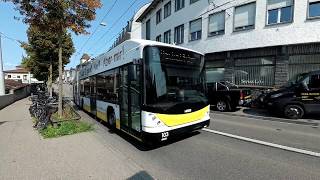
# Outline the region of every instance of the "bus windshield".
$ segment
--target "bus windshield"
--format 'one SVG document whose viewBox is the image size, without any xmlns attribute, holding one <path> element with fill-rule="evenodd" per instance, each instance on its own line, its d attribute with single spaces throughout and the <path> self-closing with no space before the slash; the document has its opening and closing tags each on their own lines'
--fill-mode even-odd
<svg viewBox="0 0 320 180">
<path fill-rule="evenodd" d="M 192 52 L 184 50 L 167 47 L 157 47 L 153 46 L 151 47 L 146 47 L 144 52 L 145 66 L 145 107 L 151 110 L 154 112 L 170 114 L 174 114 L 185 113 L 187 109 L 194 111 L 198 110 L 206 106 L 208 102 L 205 93 L 206 88 L 205 81 L 205 70 L 204 59 L 202 55 Z"/>
</svg>

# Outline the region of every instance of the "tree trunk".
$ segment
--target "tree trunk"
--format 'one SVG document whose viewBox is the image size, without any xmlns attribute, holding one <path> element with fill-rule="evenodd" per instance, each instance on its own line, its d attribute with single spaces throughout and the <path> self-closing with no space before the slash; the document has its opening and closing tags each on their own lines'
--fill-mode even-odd
<svg viewBox="0 0 320 180">
<path fill-rule="evenodd" d="M 61 118 L 63 114 L 63 104 L 62 100 L 63 96 L 63 86 L 62 88 L 63 84 L 62 75 L 63 71 L 62 68 L 63 70 L 62 54 L 62 47 L 60 42 L 59 45 L 59 93 L 58 91 L 59 95 L 58 110 L 58 114 Z"/>
<path fill-rule="evenodd" d="M 52 62 L 49 67 L 49 71 L 48 84 L 48 89 L 50 97 L 52 97 L 52 82 L 53 84 L 52 79 L 52 75 L 53 77 L 52 73 L 53 69 L 52 68 Z"/>
</svg>

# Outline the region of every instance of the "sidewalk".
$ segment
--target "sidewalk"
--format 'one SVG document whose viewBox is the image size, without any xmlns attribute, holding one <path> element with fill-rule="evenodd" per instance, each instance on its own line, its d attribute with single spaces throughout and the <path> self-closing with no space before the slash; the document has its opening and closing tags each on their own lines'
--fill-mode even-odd
<svg viewBox="0 0 320 180">
<path fill-rule="evenodd" d="M 97 138 L 97 131 L 84 133 L 52 139 L 43 139 L 32 127 L 32 123 L 28 111 L 28 107 L 30 103 L 27 99 L 23 99 L 5 108 L 0 111 L 0 179 L 28 179 L 32 180 L 43 179 L 73 179 L 77 180 L 84 179 L 150 179 L 150 176 L 147 176 L 143 169 L 120 152 Z"/>
<path fill-rule="evenodd" d="M 320 122 L 320 120 L 318 119 L 314 119 L 314 117 L 309 117 L 301 119 L 289 119 L 276 117 L 276 116 L 268 112 L 267 110 L 263 109 L 250 108 L 244 107 L 242 107 L 233 112 L 224 112 L 212 111 L 215 113 L 223 114 L 233 116 L 237 116 L 249 118 L 254 118 L 272 121 L 276 121 L 290 123 L 298 124 L 315 126 L 319 126 Z M 320 117 L 315 117 L 318 118 Z"/>
</svg>

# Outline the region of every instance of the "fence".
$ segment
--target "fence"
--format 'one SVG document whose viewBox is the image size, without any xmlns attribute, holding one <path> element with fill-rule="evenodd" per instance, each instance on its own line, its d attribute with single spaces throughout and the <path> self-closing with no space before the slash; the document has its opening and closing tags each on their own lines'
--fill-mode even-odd
<svg viewBox="0 0 320 180">
<path fill-rule="evenodd" d="M 28 96 L 29 96 L 30 92 L 30 86 L 26 86 L 15 90 L 13 90 L 8 94 L 1 96 L 0 97 L 0 110 L 9 105 L 15 102 Z"/>
</svg>

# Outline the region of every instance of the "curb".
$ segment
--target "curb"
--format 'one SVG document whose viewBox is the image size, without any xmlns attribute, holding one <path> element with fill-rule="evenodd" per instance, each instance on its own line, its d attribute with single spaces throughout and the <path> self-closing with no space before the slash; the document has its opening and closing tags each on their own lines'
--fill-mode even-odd
<svg viewBox="0 0 320 180">
<path fill-rule="evenodd" d="M 235 114 L 228 112 L 224 112 L 212 111 L 212 110 L 210 111 L 216 113 L 214 114 L 219 114 L 232 116 L 237 117 L 245 117 L 255 119 L 261 119 L 271 121 L 275 121 L 287 123 L 297 124 L 304 125 L 308 125 L 316 127 L 320 126 L 318 122 L 308 122 L 300 120 L 294 120 L 281 118 L 273 117 L 267 117 L 255 115 L 249 115 Z M 307 120 L 309 119 L 304 119 Z"/>
</svg>

